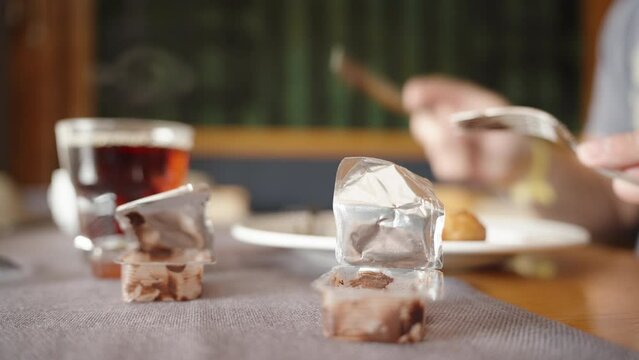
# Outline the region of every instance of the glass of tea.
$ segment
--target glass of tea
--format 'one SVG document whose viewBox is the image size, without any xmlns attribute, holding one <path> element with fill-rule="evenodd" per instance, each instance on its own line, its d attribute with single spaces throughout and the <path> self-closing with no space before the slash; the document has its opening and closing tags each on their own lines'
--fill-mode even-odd
<svg viewBox="0 0 639 360">
<path fill-rule="evenodd" d="M 143 197 L 175 188 L 185 183 L 189 164 L 189 155 L 193 141 L 193 129 L 188 125 L 171 121 L 109 118 L 75 118 L 58 121 L 55 130 L 60 164 L 69 174 L 75 190 L 79 217 L 80 233 L 75 240 L 77 246 L 91 251 L 91 264 L 94 275 L 98 277 L 120 277 L 120 266 L 112 261 L 129 246 L 115 220 L 114 215 L 117 206 Z"/>
</svg>

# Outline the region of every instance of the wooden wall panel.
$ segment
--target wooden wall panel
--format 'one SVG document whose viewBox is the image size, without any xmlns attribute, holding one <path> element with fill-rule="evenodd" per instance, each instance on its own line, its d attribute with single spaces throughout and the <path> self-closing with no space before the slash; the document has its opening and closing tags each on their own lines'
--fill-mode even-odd
<svg viewBox="0 0 639 360">
<path fill-rule="evenodd" d="M 48 182 L 51 172 L 57 164 L 53 126 L 58 119 L 71 116 L 92 115 L 94 107 L 94 86 L 90 78 L 93 73 L 93 44 L 94 18 L 92 0 L 12 0 L 6 5 L 13 18 L 9 23 L 9 61 L 8 128 L 11 133 L 10 142 L 10 168 L 12 176 L 21 184 L 43 184 Z"/>
</svg>

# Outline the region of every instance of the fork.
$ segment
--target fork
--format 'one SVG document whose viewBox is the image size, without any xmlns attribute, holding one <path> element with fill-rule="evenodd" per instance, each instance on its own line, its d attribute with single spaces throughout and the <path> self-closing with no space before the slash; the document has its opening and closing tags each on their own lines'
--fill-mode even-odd
<svg viewBox="0 0 639 360">
<path fill-rule="evenodd" d="M 451 120 L 453 124 L 465 131 L 486 130 L 509 130 L 524 135 L 542 139 L 568 147 L 576 156 L 577 141 L 570 131 L 552 115 L 544 111 L 535 108 L 516 106 L 507 106 L 503 107 L 496 107 L 479 110 L 459 112 L 451 115 Z M 639 179 L 617 170 L 600 167 L 595 167 L 594 170 L 602 175 L 612 179 L 621 179 L 632 184 L 639 186 Z"/>
</svg>

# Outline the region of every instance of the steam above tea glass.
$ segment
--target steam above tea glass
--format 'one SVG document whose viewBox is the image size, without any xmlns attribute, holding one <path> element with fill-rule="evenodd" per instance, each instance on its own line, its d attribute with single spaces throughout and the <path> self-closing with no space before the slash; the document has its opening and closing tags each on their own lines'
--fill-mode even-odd
<svg viewBox="0 0 639 360">
<path fill-rule="evenodd" d="M 75 118 L 61 120 L 57 123 L 55 129 L 60 166 L 68 173 L 75 190 L 78 216 L 79 232 L 75 240 L 76 246 L 89 251 L 93 273 L 97 277 L 120 277 L 120 267 L 112 261 L 131 245 L 126 240 L 114 217 L 117 206 L 140 198 L 176 188 L 184 184 L 188 173 L 190 153 L 193 142 L 193 130 L 191 126 L 173 121 L 115 118 Z"/>
</svg>

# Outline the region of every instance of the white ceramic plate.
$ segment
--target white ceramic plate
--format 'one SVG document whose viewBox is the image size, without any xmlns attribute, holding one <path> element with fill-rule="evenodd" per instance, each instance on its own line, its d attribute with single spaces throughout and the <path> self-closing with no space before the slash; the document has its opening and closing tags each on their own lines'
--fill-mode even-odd
<svg viewBox="0 0 639 360">
<path fill-rule="evenodd" d="M 554 221 L 533 218 L 511 217 L 500 215 L 478 215 L 487 230 L 487 241 L 444 241 L 443 246 L 445 268 L 456 268 L 481 265 L 496 262 L 512 255 L 552 250 L 586 244 L 590 237 L 588 232 L 583 228 L 575 225 Z M 332 211 L 325 211 L 313 215 L 308 212 L 286 212 L 255 215 L 232 227 L 232 235 L 239 241 L 256 245 L 285 248 L 314 250 L 335 251 L 335 228 Z"/>
</svg>

